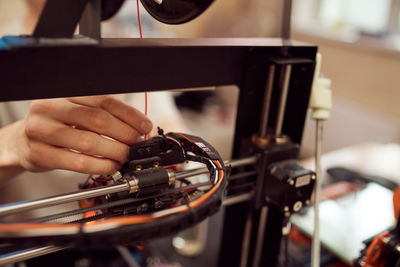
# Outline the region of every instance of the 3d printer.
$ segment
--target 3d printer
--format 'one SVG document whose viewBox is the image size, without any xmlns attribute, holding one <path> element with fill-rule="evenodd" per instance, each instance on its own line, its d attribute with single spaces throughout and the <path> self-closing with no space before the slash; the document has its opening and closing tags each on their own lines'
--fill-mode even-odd
<svg viewBox="0 0 400 267">
<path fill-rule="evenodd" d="M 233 161 L 223 162 L 216 151 L 201 138 L 178 133 L 164 133 L 160 130 L 159 135 L 132 147 L 130 160 L 120 172 L 106 177 L 93 177 L 94 187 L 66 195 L 0 206 L 0 216 L 39 207 L 96 197 L 96 205 L 71 212 L 75 214 L 93 210 L 101 210 L 100 216 L 89 217 L 71 224 L 59 224 L 43 223 L 72 213 L 51 214 L 34 222 L 1 222 L 0 227 L 0 240 L 9 246 L 2 248 L 4 252 L 19 250 L 23 252 L 0 258 L 0 263 L 14 262 L 73 246 L 88 249 L 101 249 L 101 240 L 106 239 L 109 245 L 140 241 L 161 235 L 172 234 L 196 223 L 217 212 L 221 205 L 225 206 L 224 222 L 218 266 L 276 266 L 283 229 L 291 214 L 309 203 L 315 179 L 314 173 L 301 167 L 297 162 L 302 134 L 314 72 L 316 52 L 315 46 L 283 39 L 100 39 L 99 22 L 117 12 L 123 1 L 89 1 L 85 1 L 49 0 L 44 9 L 33 36 L 7 37 L 0 38 L 0 76 L 5 90 L 0 97 L 0 101 L 161 90 L 222 85 L 238 85 L 240 92 L 234 140 Z M 195 17 L 210 5 L 212 1 L 142 0 L 143 6 L 158 20 L 169 23 L 181 23 Z M 181 172 L 176 172 L 165 167 L 188 160 L 198 161 L 205 164 L 204 168 Z M 187 183 L 183 188 L 174 188 L 174 183 L 200 173 L 208 173 L 211 181 L 200 184 Z M 71 37 L 80 18 L 82 37 Z M 21 70 L 21 61 L 27 71 L 23 77 L 17 75 Z M 152 68 L 157 64 L 162 73 Z M 61 15 L 59 9 L 65 10 Z"/>
</svg>

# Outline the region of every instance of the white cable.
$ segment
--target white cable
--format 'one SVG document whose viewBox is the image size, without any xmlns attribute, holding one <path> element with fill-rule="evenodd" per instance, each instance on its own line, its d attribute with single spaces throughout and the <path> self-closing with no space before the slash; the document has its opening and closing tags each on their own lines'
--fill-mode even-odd
<svg viewBox="0 0 400 267">
<path fill-rule="evenodd" d="M 219 178 L 219 173 L 217 165 L 213 163 L 215 162 L 211 161 L 213 160 L 209 160 L 210 164 L 213 166 L 216 171 L 216 174 L 214 178 L 214 185 L 218 182 Z"/>
<path fill-rule="evenodd" d="M 312 240 L 311 267 L 320 267 L 320 249 L 319 226 L 320 219 L 319 216 L 320 194 L 321 188 L 321 159 L 322 145 L 323 125 L 323 121 L 328 119 L 330 115 L 332 96 L 330 88 L 331 84 L 330 80 L 326 78 L 320 77 L 321 62 L 322 58 L 319 52 L 316 57 L 316 63 L 311 94 L 309 106 L 312 108 L 312 117 L 316 122 L 316 133 L 315 156 L 315 166 L 316 178 L 314 196 L 314 232 Z"/>
<path fill-rule="evenodd" d="M 319 214 L 320 198 L 321 184 L 320 180 L 321 176 L 321 166 L 320 161 L 322 146 L 323 120 L 317 118 L 316 123 L 316 138 L 315 169 L 316 175 L 314 197 L 314 231 L 312 241 L 311 266 L 314 267 L 320 266 L 320 241 L 319 232 L 320 218 Z"/>
</svg>

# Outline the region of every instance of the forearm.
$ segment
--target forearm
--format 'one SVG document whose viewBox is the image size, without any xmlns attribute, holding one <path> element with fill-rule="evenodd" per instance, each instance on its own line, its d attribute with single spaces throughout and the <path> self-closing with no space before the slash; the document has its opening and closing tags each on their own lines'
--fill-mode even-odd
<svg viewBox="0 0 400 267">
<path fill-rule="evenodd" d="M 0 129 L 0 181 L 4 180 L 8 178 L 11 178 L 24 171 L 24 168 L 20 165 L 17 154 L 16 155 L 15 150 L 16 140 L 21 140 L 19 137 L 23 121 L 18 121 Z"/>
</svg>

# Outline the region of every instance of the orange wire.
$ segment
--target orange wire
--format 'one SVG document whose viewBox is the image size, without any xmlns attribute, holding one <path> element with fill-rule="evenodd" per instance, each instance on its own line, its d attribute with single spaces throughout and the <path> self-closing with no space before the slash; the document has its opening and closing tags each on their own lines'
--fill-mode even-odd
<svg viewBox="0 0 400 267">
<path fill-rule="evenodd" d="M 385 246 L 384 239 L 390 236 L 390 233 L 387 231 L 384 232 L 376 236 L 375 237 L 369 246 L 366 252 L 366 254 L 364 266 L 366 266 L 383 267 L 385 264 L 385 259 L 379 257 L 381 256 Z"/>
<path fill-rule="evenodd" d="M 145 93 L 145 115 L 147 118 L 148 114 L 148 110 L 147 112 L 148 108 L 148 104 L 147 95 L 147 90 Z M 144 138 L 146 142 L 148 139 L 148 134 L 145 134 Z"/>
<path fill-rule="evenodd" d="M 147 116 L 147 92 L 145 92 L 145 116 Z"/>
<path fill-rule="evenodd" d="M 138 22 L 139 28 L 140 38 L 142 38 L 142 29 L 141 25 L 140 12 L 139 4 L 139 0 L 137 0 L 137 8 Z"/>
<path fill-rule="evenodd" d="M 140 15 L 140 11 L 139 0 L 135 1 L 137 2 L 137 11 L 138 23 L 140 36 L 141 40 L 143 37 L 142 33 L 142 29 Z M 145 116 L 149 115 L 148 114 L 147 109 L 148 111 L 147 106 L 148 106 L 147 103 L 148 102 L 147 99 L 147 90 L 145 93 Z M 148 139 L 148 135 L 146 134 L 144 138 L 145 138 L 146 141 Z"/>
</svg>

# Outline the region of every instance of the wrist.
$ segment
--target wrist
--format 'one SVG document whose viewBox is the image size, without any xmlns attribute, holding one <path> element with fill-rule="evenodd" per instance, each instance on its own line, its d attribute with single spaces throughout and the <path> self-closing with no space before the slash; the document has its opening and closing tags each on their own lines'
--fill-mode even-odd
<svg viewBox="0 0 400 267">
<path fill-rule="evenodd" d="M 18 142 L 22 142 L 23 138 L 22 137 L 21 129 L 23 128 L 23 121 L 18 121 L 4 127 L 0 129 L 0 179 L 10 177 L 10 178 L 24 171 L 24 169 L 20 163 L 17 152 L 18 146 Z"/>
</svg>

